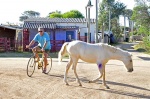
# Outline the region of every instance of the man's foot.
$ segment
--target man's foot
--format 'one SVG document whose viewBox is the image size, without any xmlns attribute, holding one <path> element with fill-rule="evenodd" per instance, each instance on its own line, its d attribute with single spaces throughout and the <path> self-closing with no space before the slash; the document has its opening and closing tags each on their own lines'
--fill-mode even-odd
<svg viewBox="0 0 150 99">
<path fill-rule="evenodd" d="M 46 75 L 46 68 L 44 68 L 42 73 L 45 73 Z"/>
</svg>

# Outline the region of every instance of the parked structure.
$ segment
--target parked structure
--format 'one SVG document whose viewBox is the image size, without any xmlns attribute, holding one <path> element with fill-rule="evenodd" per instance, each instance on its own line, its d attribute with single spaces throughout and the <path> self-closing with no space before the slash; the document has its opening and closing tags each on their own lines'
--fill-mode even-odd
<svg viewBox="0 0 150 99">
<path fill-rule="evenodd" d="M 34 35 L 38 32 L 37 29 L 40 26 L 44 28 L 46 32 L 50 35 L 51 42 L 52 44 L 52 48 L 56 49 L 55 50 L 60 48 L 62 43 L 67 41 L 68 42 L 74 40 L 78 40 L 87 41 L 87 26 L 86 19 L 84 18 L 30 18 L 26 20 L 25 19 L 23 26 L 23 40 L 24 50 L 26 45 L 33 39 Z M 93 19 L 91 19 L 91 26 L 90 42 L 94 42 L 95 40 L 95 20 Z M 59 42 L 58 45 L 57 42 L 58 42 Z M 54 41 L 55 43 L 53 43 Z M 56 43 L 57 45 L 56 47 Z M 57 46 L 58 48 L 56 48 Z"/>
<path fill-rule="evenodd" d="M 17 50 L 18 47 L 22 45 L 22 29 L 18 27 L 7 26 L 5 25 L 0 25 L 0 51 L 8 51 L 13 50 L 13 51 Z"/>
</svg>

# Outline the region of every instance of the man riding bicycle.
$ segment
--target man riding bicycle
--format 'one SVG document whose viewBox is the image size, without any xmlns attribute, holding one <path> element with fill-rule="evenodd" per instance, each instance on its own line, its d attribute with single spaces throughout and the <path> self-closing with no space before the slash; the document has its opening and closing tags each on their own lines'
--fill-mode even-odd
<svg viewBox="0 0 150 99">
<path fill-rule="evenodd" d="M 40 59 L 38 53 L 39 52 L 41 52 L 41 50 L 44 54 L 44 66 L 43 73 L 46 73 L 46 67 L 48 63 L 47 60 L 48 54 L 51 48 L 50 40 L 49 36 L 47 32 L 44 32 L 44 28 L 40 27 L 38 28 L 38 32 L 28 46 L 27 44 L 26 47 L 26 48 L 30 48 L 35 42 L 38 42 L 38 45 L 33 48 L 32 51 L 34 53 L 35 57 L 36 60 L 37 58 L 37 63 Z"/>
</svg>

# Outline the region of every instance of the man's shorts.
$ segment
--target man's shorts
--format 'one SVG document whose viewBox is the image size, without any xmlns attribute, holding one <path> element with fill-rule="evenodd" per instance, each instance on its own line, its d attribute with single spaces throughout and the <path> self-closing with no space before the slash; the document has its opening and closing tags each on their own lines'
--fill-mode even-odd
<svg viewBox="0 0 150 99">
<path fill-rule="evenodd" d="M 37 51 L 37 52 L 41 52 L 42 50 L 40 49 L 43 49 L 39 46 L 35 46 Z M 45 51 L 47 54 L 50 53 L 50 49 L 45 49 Z"/>
</svg>

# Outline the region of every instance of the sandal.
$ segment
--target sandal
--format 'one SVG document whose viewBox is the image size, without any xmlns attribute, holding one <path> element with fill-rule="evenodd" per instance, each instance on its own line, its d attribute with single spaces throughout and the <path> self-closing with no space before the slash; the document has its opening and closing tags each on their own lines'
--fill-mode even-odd
<svg viewBox="0 0 150 99">
<path fill-rule="evenodd" d="M 46 69 L 44 69 L 42 73 L 45 73 L 46 75 Z"/>
</svg>

